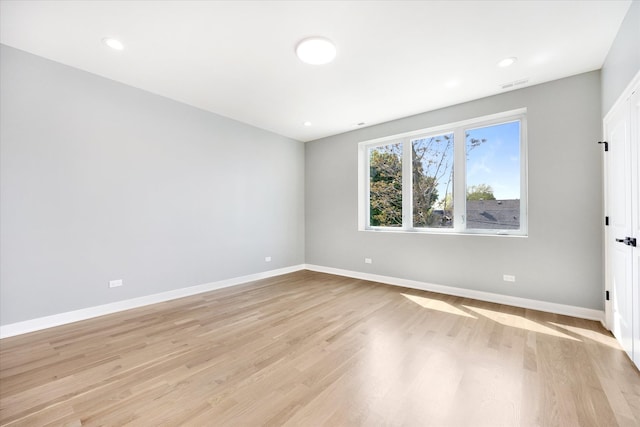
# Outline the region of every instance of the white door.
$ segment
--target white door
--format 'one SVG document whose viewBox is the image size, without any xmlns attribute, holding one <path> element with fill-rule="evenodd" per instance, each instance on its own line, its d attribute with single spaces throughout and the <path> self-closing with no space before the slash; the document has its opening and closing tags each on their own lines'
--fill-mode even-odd
<svg viewBox="0 0 640 427">
<path fill-rule="evenodd" d="M 640 268 L 640 246 L 638 246 L 640 239 L 640 85 L 637 85 L 635 91 L 630 98 L 630 108 L 631 124 L 630 128 L 631 138 L 632 176 L 632 194 L 631 198 L 632 202 L 632 231 L 631 235 L 636 239 L 636 244 L 632 249 L 632 276 L 631 280 L 634 294 L 634 321 L 633 325 L 634 333 L 634 354 L 632 358 L 637 366 L 640 368 L 640 284 L 639 280 L 640 276 L 639 272 Z"/>
<path fill-rule="evenodd" d="M 640 287 L 639 283 L 640 249 L 637 245 L 640 238 L 640 150 L 639 146 L 640 134 L 640 73 L 629 88 L 605 118 L 604 127 L 605 139 L 608 143 L 608 151 L 605 155 L 605 180 L 606 184 L 605 213 L 610 221 L 605 233 L 606 275 L 606 288 L 610 293 L 610 300 L 606 305 L 607 324 L 631 359 L 640 369 Z"/>
<path fill-rule="evenodd" d="M 608 151 L 605 155 L 607 175 L 607 214 L 609 218 L 609 224 L 606 235 L 606 242 L 608 257 L 608 270 L 612 318 L 611 330 L 630 357 L 633 358 L 633 315 L 634 299 L 632 281 L 633 268 L 632 257 L 632 247 L 625 244 L 624 239 L 632 233 L 631 187 L 630 124 L 628 108 L 619 108 L 607 116 L 607 120 L 605 124 L 605 137 L 608 144 Z"/>
</svg>

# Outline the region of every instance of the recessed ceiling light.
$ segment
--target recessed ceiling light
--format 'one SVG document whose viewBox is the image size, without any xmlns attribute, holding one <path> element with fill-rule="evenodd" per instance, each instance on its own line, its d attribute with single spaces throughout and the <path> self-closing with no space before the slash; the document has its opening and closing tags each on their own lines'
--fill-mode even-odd
<svg viewBox="0 0 640 427">
<path fill-rule="evenodd" d="M 447 82 L 446 81 L 445 86 L 448 88 L 452 88 L 456 87 L 460 84 L 458 80 L 451 80 Z"/>
<path fill-rule="evenodd" d="M 118 40 L 114 38 L 108 37 L 102 38 L 102 42 L 106 45 L 115 50 L 122 50 L 124 49 L 124 45 Z"/>
<path fill-rule="evenodd" d="M 308 64 L 317 65 L 327 64 L 335 58 L 337 50 L 334 44 L 328 39 L 320 37 L 312 37 L 301 41 L 296 48 L 296 53 L 300 60 Z"/>
<path fill-rule="evenodd" d="M 308 121 L 306 121 L 303 123 L 305 124 L 303 125 L 308 127 L 312 125 L 312 123 Z"/>
<path fill-rule="evenodd" d="M 497 65 L 500 67 L 507 67 L 513 64 L 517 61 L 517 58 L 515 57 L 511 57 L 501 60 Z"/>
</svg>

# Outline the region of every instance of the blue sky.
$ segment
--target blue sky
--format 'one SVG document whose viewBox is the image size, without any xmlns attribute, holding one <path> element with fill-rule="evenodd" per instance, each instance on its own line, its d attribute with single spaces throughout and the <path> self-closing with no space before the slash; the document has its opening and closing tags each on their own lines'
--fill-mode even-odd
<svg viewBox="0 0 640 427">
<path fill-rule="evenodd" d="M 468 152 L 467 159 L 467 186 L 482 184 L 488 184 L 493 188 L 496 199 L 520 199 L 520 123 L 516 121 L 492 126 L 468 130 L 467 142 L 470 138 L 487 139 L 484 143 Z"/>
</svg>

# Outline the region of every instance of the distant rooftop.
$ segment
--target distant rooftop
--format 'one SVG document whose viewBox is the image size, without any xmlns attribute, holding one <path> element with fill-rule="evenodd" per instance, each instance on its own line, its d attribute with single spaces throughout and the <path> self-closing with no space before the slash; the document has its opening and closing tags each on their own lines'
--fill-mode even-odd
<svg viewBox="0 0 640 427">
<path fill-rule="evenodd" d="M 467 228 L 476 229 L 519 229 L 520 223 L 520 200 L 467 200 Z"/>
</svg>

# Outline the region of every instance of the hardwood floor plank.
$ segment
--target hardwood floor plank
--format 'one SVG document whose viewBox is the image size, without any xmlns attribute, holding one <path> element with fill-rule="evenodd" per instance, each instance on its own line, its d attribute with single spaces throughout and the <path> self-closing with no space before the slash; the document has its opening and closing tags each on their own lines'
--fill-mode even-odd
<svg viewBox="0 0 640 427">
<path fill-rule="evenodd" d="M 70 425 L 265 426 L 356 426 L 623 426 L 640 425 L 640 375 L 611 336 L 597 322 L 319 273 L 303 271 L 0 340 L 0 426 Z"/>
</svg>

